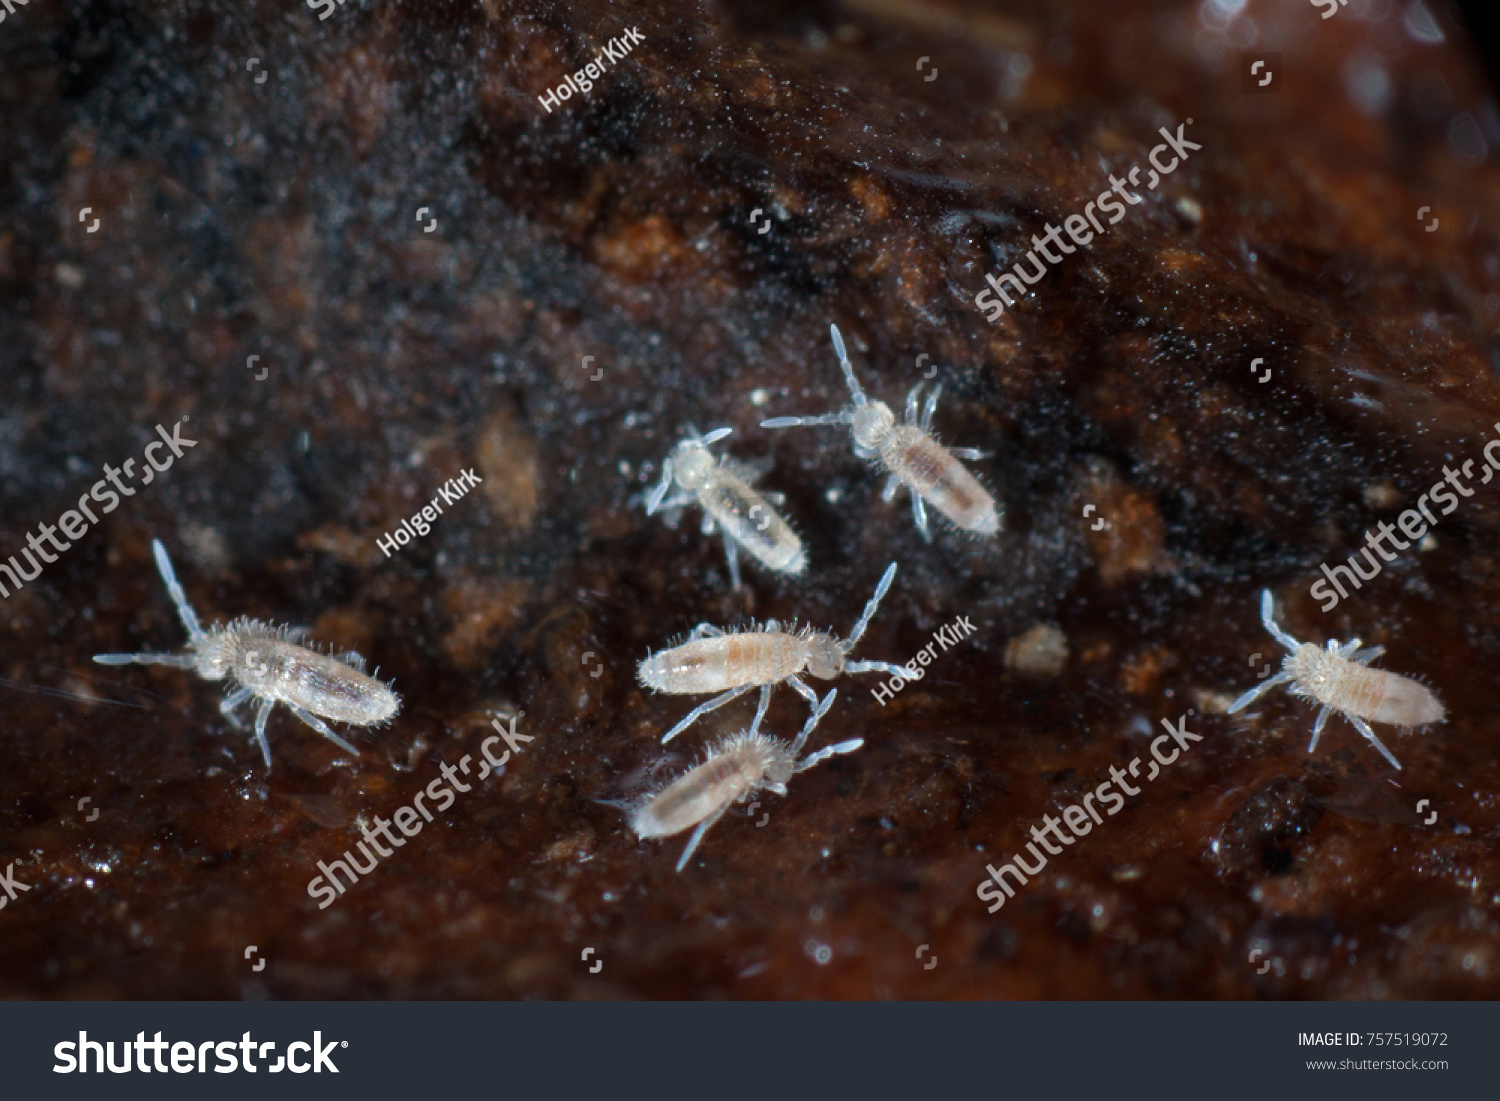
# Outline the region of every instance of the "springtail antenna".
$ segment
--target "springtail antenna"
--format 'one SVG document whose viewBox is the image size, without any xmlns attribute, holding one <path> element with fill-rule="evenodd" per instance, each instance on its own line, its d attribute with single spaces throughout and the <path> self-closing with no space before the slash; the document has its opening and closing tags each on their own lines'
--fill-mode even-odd
<svg viewBox="0 0 1500 1101">
<path fill-rule="evenodd" d="M 189 603 L 175 573 L 165 547 L 159 539 L 153 539 L 153 552 L 160 573 L 179 614 L 181 620 L 190 637 L 190 643 L 195 647 L 203 640 L 205 636 L 195 612 Z"/>
<path fill-rule="evenodd" d="M 805 771 L 831 756 L 849 753 L 861 748 L 864 743 L 864 738 L 856 738 L 827 747 L 811 754 L 795 766 L 795 772 Z"/>
<path fill-rule="evenodd" d="M 880 602 L 891 586 L 897 569 L 897 563 L 892 562 L 884 574 L 874 594 L 865 607 L 861 617 L 846 640 L 848 647 L 851 651 L 866 629 L 877 609 Z"/>
<path fill-rule="evenodd" d="M 106 665 L 126 665 L 130 664 L 153 665 L 162 665 L 193 670 L 197 666 L 194 654 L 115 653 L 94 655 L 93 659 L 96 663 Z"/>
<path fill-rule="evenodd" d="M 814 416 L 797 416 L 770 418 L 761 422 L 761 428 L 775 429 L 790 427 L 827 425 L 851 425 L 852 415 L 849 409 L 837 412 Z"/>
<path fill-rule="evenodd" d="M 790 748 L 790 753 L 794 757 L 799 753 L 805 744 L 811 732 L 818 724 L 833 704 L 837 694 L 837 688 L 831 690 L 816 707 L 793 742 Z"/>
<path fill-rule="evenodd" d="M 830 324 L 830 332 L 835 349 L 838 358 L 856 407 L 867 405 L 867 400 L 855 377 L 841 334 L 836 324 Z"/>
<path fill-rule="evenodd" d="M 868 404 L 868 400 L 856 380 L 840 333 L 836 325 L 830 324 L 830 331 L 845 379 L 853 397 L 853 406 L 822 415 L 781 417 L 761 421 L 761 427 L 772 429 L 803 426 L 836 425 L 852 425 L 854 421 L 854 411 Z"/>
<path fill-rule="evenodd" d="M 653 515 L 661 505 L 672 485 L 674 474 L 674 469 L 670 456 L 663 461 L 662 476 L 660 482 L 649 494 L 646 501 L 646 512 L 648 516 Z"/>
<path fill-rule="evenodd" d="M 1301 647 L 1297 639 L 1293 638 L 1276 623 L 1274 617 L 1275 613 L 1274 602 L 1270 589 L 1264 589 L 1262 593 L 1261 611 L 1263 624 L 1271 635 L 1288 651 L 1294 653 Z"/>
</svg>

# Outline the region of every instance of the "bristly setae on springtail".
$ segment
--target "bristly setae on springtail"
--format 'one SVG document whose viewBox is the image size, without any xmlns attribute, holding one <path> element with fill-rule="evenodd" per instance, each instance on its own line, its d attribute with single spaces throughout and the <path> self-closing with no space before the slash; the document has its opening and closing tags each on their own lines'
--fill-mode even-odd
<svg viewBox="0 0 1500 1101">
<path fill-rule="evenodd" d="M 157 566 L 189 637 L 189 652 L 176 654 L 116 653 L 95 655 L 94 660 L 102 664 L 155 664 L 195 670 L 205 680 L 229 680 L 232 688 L 219 709 L 237 730 L 245 728 L 233 710 L 253 698 L 256 708 L 254 736 L 270 769 L 271 756 L 265 730 L 268 717 L 275 704 L 284 704 L 295 716 L 343 749 L 357 757 L 360 752 L 316 716 L 361 727 L 380 724 L 396 716 L 402 700 L 389 686 L 366 674 L 364 659 L 352 652 L 329 656 L 298 644 L 306 629 L 282 627 L 244 617 L 204 630 L 179 583 L 162 542 L 154 539 L 152 545 Z"/>
<path fill-rule="evenodd" d="M 675 868 L 680 874 L 705 834 L 729 807 L 764 789 L 785 796 L 787 783 L 794 774 L 807 770 L 830 756 L 852 752 L 863 746 L 863 739 L 853 739 L 826 747 L 799 761 L 798 757 L 810 733 L 832 704 L 838 691 L 834 688 L 814 709 L 798 736 L 791 744 L 758 732 L 744 732 L 725 738 L 710 749 L 700 764 L 647 798 L 631 814 L 630 825 L 640 839 L 672 836 L 690 827 L 697 827 Z"/>
<path fill-rule="evenodd" d="M 798 575 L 806 566 L 806 557 L 797 533 L 776 512 L 770 502 L 783 503 L 784 495 L 759 492 L 751 487 L 757 472 L 725 455 L 716 461 L 708 447 L 731 434 L 733 428 L 721 427 L 700 438 L 694 426 L 687 425 L 687 435 L 665 459 L 660 483 L 647 499 L 647 515 L 666 509 L 675 528 L 673 510 L 696 503 L 704 510 L 702 533 L 711 536 L 717 526 L 722 532 L 733 589 L 741 589 L 738 552 L 743 549 L 770 570 Z M 667 498 L 674 479 L 681 491 Z"/>
<path fill-rule="evenodd" d="M 1281 629 L 1275 621 L 1272 592 L 1263 589 L 1261 609 L 1264 626 L 1288 652 L 1280 672 L 1243 694 L 1226 711 L 1230 714 L 1237 713 L 1274 686 L 1290 682 L 1292 694 L 1321 704 L 1307 752 L 1312 753 L 1330 713 L 1339 712 L 1399 770 L 1402 766 L 1376 736 L 1368 723 L 1377 722 L 1408 728 L 1445 721 L 1445 707 L 1424 684 L 1396 673 L 1367 667 L 1368 663 L 1385 653 L 1382 645 L 1362 650 L 1359 638 L 1343 644 L 1328 640 L 1326 649 L 1300 642 Z"/>
<path fill-rule="evenodd" d="M 876 661 L 848 661 L 848 656 L 864 632 L 894 578 L 898 565 L 892 562 L 848 638 L 841 640 L 829 633 L 810 629 L 783 630 L 775 619 L 739 632 L 726 632 L 712 624 L 700 623 L 684 642 L 640 661 L 637 677 L 644 686 L 670 694 L 723 693 L 695 708 L 661 739 L 665 744 L 703 715 L 760 686 L 762 699 L 748 734 L 756 735 L 775 684 L 788 683 L 816 709 L 818 702 L 817 692 L 798 677 L 801 672 L 826 681 L 847 673 L 879 672 L 917 680 L 915 673 L 905 667 Z"/>
<path fill-rule="evenodd" d="M 881 496 L 889 503 L 902 485 L 910 490 L 915 523 L 925 541 L 933 540 L 924 507 L 924 500 L 961 529 L 981 535 L 994 535 L 1001 527 L 1001 514 L 993 497 L 959 460 L 983 458 L 982 450 L 944 447 L 931 435 L 931 423 L 942 385 L 933 388 L 918 414 L 920 382 L 908 393 L 904 423 L 898 425 L 890 408 L 882 402 L 869 400 L 856 381 L 838 326 L 830 325 L 831 336 L 854 404 L 846 408 L 824 415 L 772 418 L 762 422 L 762 427 L 769 428 L 835 424 L 851 426 L 855 453 L 862 458 L 877 460 L 889 474 Z"/>
</svg>

